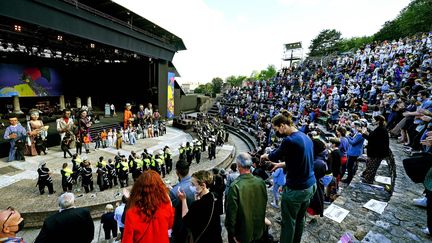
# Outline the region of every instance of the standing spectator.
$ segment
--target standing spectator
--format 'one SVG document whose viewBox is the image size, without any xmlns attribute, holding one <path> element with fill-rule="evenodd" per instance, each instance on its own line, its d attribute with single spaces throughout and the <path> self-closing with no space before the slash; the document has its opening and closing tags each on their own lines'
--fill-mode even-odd
<svg viewBox="0 0 432 243">
<path fill-rule="evenodd" d="M 25 144 L 27 133 L 25 128 L 19 123 L 18 118 L 15 114 L 11 114 L 9 118 L 9 120 L 10 126 L 7 127 L 4 134 L 4 139 L 9 141 L 10 145 L 9 155 L 8 158 L 8 162 L 10 162 L 16 160 L 25 160 L 24 156 L 24 152 Z"/>
<path fill-rule="evenodd" d="M 265 216 L 267 200 L 267 192 L 265 184 L 263 180 L 252 175 L 250 169 L 252 162 L 251 156 L 246 153 L 241 153 L 236 160 L 240 175 L 231 185 L 228 193 L 225 224 L 228 234 L 228 242 L 250 242 L 261 239 L 265 230 Z"/>
<path fill-rule="evenodd" d="M 165 186 L 160 176 L 156 171 L 148 170 L 141 175 L 133 185 L 127 204 L 126 218 L 123 238 L 122 243 L 143 242 L 154 242 L 169 243 L 168 230 L 172 228 L 174 220 L 174 210 L 172 206 Z"/>
<path fill-rule="evenodd" d="M 222 232 L 220 220 L 220 216 L 216 211 L 216 196 L 210 192 L 209 187 L 213 185 L 213 177 L 211 172 L 202 170 L 192 174 L 191 184 L 194 189 L 197 200 L 192 203 L 190 207 L 187 206 L 186 194 L 179 189 L 177 194 L 182 204 L 182 215 L 184 224 L 187 229 L 190 230 L 193 236 L 193 242 L 207 242 L 222 243 L 222 238 L 221 236 Z"/>
<path fill-rule="evenodd" d="M 68 192 L 61 195 L 58 200 L 58 203 L 60 207 L 60 211 L 52 215 L 45 219 L 41 230 L 34 243 L 49 242 L 66 242 L 77 243 L 75 242 L 89 243 L 93 240 L 94 234 L 94 224 L 89 210 L 85 208 L 76 208 L 74 204 L 74 194 Z"/>
<path fill-rule="evenodd" d="M 105 213 L 101 216 L 101 224 L 103 224 L 103 227 L 105 235 L 105 240 L 110 240 L 111 238 L 111 231 L 112 233 L 113 238 L 117 238 L 117 223 L 115 219 L 114 218 L 113 205 L 111 204 L 107 204 L 105 209 Z"/>
<path fill-rule="evenodd" d="M 363 154 L 363 149 L 364 139 L 361 133 L 362 129 L 362 126 L 360 122 L 356 121 L 355 123 L 354 121 L 354 132 L 353 136 L 348 136 L 346 137 L 349 144 L 350 145 L 347 152 L 347 166 L 348 174 L 347 178 L 342 180 L 342 182 L 349 184 L 353 178 L 356 173 L 357 165 L 357 158 Z"/>
<path fill-rule="evenodd" d="M 224 211 L 223 200 L 223 196 L 225 189 L 225 181 L 218 168 L 214 167 L 212 170 L 213 176 L 213 184 L 209 186 L 210 191 L 212 192 L 216 200 L 215 205 L 215 214 L 220 215 L 222 215 Z"/>
<path fill-rule="evenodd" d="M 382 160 L 390 155 L 389 140 L 389 136 L 387 131 L 386 126 L 385 118 L 381 115 L 374 117 L 374 121 L 375 125 L 379 125 L 369 134 L 366 127 L 363 130 L 363 137 L 368 140 L 367 151 L 367 157 L 366 168 L 362 175 L 364 183 L 373 184 L 377 170 Z"/>
<path fill-rule="evenodd" d="M 2 230 L 0 230 L 0 242 L 9 243 L 24 243 L 24 239 L 15 235 L 24 228 L 24 220 L 21 216 L 21 215 L 18 211 L 11 207 L 9 207 L 5 210 L 0 211 L 0 225 L 2 225 Z"/>
<path fill-rule="evenodd" d="M 231 185 L 238 176 L 240 175 L 237 169 L 237 163 L 232 163 L 230 166 L 231 171 L 229 172 L 226 180 L 225 195 L 225 200 L 228 194 L 229 189 Z M 225 206 L 226 204 L 226 199 L 225 201 Z"/>
<path fill-rule="evenodd" d="M 174 226 L 173 224 L 172 239 L 176 242 L 184 242 L 186 235 L 181 231 L 182 227 L 182 203 L 178 197 L 177 194 L 179 190 L 186 194 L 186 199 L 187 205 L 189 208 L 194 200 L 195 202 L 195 195 L 191 188 L 191 177 L 189 174 L 189 167 L 188 163 L 184 160 L 179 160 L 176 164 L 176 174 L 178 178 L 179 183 L 176 184 L 170 191 L 170 196 L 172 204 L 175 209 Z"/>
<path fill-rule="evenodd" d="M 279 161 L 280 160 L 285 161 L 280 163 L 274 163 L 273 170 L 280 168 L 286 168 L 287 175 L 286 178 L 286 185 L 282 197 L 281 212 L 282 210 L 282 225 L 280 242 L 300 242 L 303 231 L 306 209 L 308 208 L 310 201 L 316 190 L 316 181 L 313 170 L 313 144 L 310 138 L 303 133 L 298 131 L 293 122 L 289 113 L 285 110 L 272 119 L 272 125 L 278 135 L 284 137 L 280 146 L 269 154 L 265 154 L 261 156 L 261 160 Z"/>
<path fill-rule="evenodd" d="M 114 215 L 114 219 L 115 219 L 119 228 L 121 235 L 121 239 L 123 236 L 124 228 L 124 224 L 122 221 L 122 216 L 124 212 L 125 206 L 127 202 L 127 197 L 124 195 L 123 195 L 121 200 L 121 204 L 120 205 L 116 207 Z"/>
</svg>

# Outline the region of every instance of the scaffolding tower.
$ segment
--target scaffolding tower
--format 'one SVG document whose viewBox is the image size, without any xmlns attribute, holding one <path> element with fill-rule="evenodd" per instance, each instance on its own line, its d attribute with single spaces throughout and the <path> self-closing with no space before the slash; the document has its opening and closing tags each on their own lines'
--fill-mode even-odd
<svg viewBox="0 0 432 243">
<path fill-rule="evenodd" d="M 294 61 L 303 59 L 303 52 L 302 43 L 300 42 L 296 42 L 292 43 L 284 44 L 284 48 L 282 60 L 286 62 L 289 61 L 289 67 L 291 67 Z"/>
</svg>

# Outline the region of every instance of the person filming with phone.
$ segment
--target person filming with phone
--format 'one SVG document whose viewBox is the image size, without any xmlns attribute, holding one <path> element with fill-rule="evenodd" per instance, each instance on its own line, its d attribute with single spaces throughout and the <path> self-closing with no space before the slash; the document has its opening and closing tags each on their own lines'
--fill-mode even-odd
<svg viewBox="0 0 432 243">
<path fill-rule="evenodd" d="M 292 120 L 292 116 L 287 110 L 281 110 L 281 113 L 275 116 L 272 120 L 272 125 L 278 137 L 282 137 L 283 139 L 279 147 L 271 152 L 262 155 L 260 159 L 264 161 L 268 160 L 273 162 L 272 172 L 279 168 L 285 168 L 286 172 L 286 183 L 283 189 L 281 204 L 282 224 L 280 242 L 300 242 L 303 231 L 305 214 L 310 202 L 317 188 L 313 168 L 313 144 L 311 139 L 305 134 L 297 129 Z"/>
</svg>

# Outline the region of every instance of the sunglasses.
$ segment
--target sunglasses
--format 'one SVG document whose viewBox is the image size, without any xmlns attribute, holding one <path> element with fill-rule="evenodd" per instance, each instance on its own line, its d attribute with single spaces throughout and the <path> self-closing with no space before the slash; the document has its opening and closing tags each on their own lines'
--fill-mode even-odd
<svg viewBox="0 0 432 243">
<path fill-rule="evenodd" d="M 2 229 L 6 228 L 5 227 L 6 222 L 8 221 L 11 216 L 15 213 L 15 209 L 14 208 L 9 206 L 7 209 L 7 210 L 11 211 L 9 215 L 4 222 L 2 226 Z"/>
</svg>

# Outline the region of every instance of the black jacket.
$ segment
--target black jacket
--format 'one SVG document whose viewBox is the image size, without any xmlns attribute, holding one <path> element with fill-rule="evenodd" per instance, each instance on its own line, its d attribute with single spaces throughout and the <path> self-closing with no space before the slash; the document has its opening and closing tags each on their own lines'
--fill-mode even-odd
<svg viewBox="0 0 432 243">
<path fill-rule="evenodd" d="M 94 225 L 89 210 L 85 208 L 70 208 L 54 214 L 45 219 L 43 226 L 40 232 L 35 241 L 35 243 L 40 243 L 63 242 L 72 242 L 89 243 L 93 240 L 94 236 Z"/>
<path fill-rule="evenodd" d="M 388 156 L 389 156 L 389 139 L 388 132 L 384 126 L 379 126 L 368 135 L 364 134 L 363 133 L 363 137 L 368 140 L 367 151 L 367 156 L 373 158 L 384 158 Z"/>
</svg>

